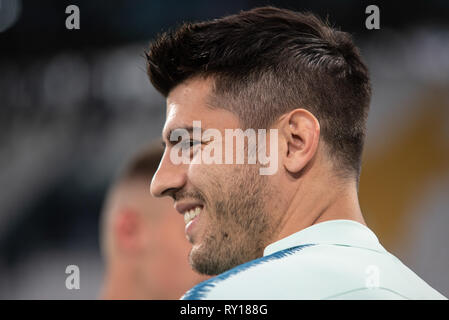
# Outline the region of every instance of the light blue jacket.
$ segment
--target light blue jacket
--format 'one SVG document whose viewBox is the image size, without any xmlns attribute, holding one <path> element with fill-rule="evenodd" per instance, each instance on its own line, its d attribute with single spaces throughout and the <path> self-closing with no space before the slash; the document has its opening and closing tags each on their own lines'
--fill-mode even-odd
<svg viewBox="0 0 449 320">
<path fill-rule="evenodd" d="M 313 225 L 274 243 L 266 247 L 263 257 L 238 266 L 215 277 L 201 283 L 189 290 L 182 298 L 186 300 L 207 299 L 225 300 L 262 299 L 270 300 L 279 299 L 291 300 L 304 299 L 447 299 L 426 283 L 398 259 L 383 248 L 374 233 L 367 227 L 357 222 L 349 220 L 332 220 Z"/>
</svg>

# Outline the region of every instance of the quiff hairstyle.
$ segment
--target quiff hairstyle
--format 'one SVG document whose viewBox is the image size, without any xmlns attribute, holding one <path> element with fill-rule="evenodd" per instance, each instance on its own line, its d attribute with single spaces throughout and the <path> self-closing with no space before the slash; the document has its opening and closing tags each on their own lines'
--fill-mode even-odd
<svg viewBox="0 0 449 320">
<path fill-rule="evenodd" d="M 212 106 L 233 111 L 239 118 L 242 126 L 246 128 L 269 128 L 282 115 L 297 108 L 302 108 L 311 112 L 319 120 L 321 132 L 320 138 L 324 141 L 327 152 L 338 175 L 359 180 L 366 124 L 371 94 L 371 87 L 367 68 L 349 34 L 333 28 L 312 13 L 301 13 L 269 6 L 245 11 L 218 19 L 196 23 L 184 23 L 179 27 L 161 34 L 152 42 L 146 54 L 148 76 L 155 88 L 166 98 L 174 87 L 187 80 L 198 77 L 213 79 Z"/>
</svg>

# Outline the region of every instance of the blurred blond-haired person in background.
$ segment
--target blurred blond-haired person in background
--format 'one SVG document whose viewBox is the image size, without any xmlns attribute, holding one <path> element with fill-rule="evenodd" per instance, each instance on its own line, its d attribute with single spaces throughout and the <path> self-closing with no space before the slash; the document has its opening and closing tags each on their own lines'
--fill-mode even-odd
<svg viewBox="0 0 449 320">
<path fill-rule="evenodd" d="M 158 199 L 151 196 L 150 191 L 150 181 L 157 168 L 163 152 L 161 147 L 152 146 L 144 149 L 132 159 L 110 189 L 106 198 L 101 220 L 100 241 L 105 263 L 105 276 L 100 299 L 178 299 L 190 288 L 206 278 L 194 272 L 189 264 L 187 259 L 191 244 L 185 239 L 183 217 L 177 213 L 169 199 Z"/>
</svg>

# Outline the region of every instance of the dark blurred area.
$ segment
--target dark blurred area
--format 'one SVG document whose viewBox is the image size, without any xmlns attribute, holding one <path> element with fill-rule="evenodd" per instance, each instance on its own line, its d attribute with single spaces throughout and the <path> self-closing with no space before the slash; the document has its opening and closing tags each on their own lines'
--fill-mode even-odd
<svg viewBox="0 0 449 320">
<path fill-rule="evenodd" d="M 159 137 L 165 118 L 164 100 L 151 86 L 146 76 L 143 53 L 151 39 L 158 33 L 183 22 L 216 18 L 258 6 L 270 5 L 315 13 L 352 34 L 370 69 L 374 88 L 360 189 L 361 204 L 369 225 L 378 235 L 382 243 L 441 293 L 449 295 L 448 211 L 449 162 L 449 2 L 441 0 L 413 2 L 381 1 L 332 1 L 328 0 L 302 1 L 184 1 L 102 0 L 64 1 L 0 0 L 0 189 L 0 299 L 95 299 L 101 282 L 102 269 L 98 240 L 98 220 L 104 195 L 117 170 L 137 149 Z M 64 284 L 66 265 L 77 264 L 81 272 L 81 290 L 67 290 Z M 367 30 L 365 7 L 375 3 L 380 9 L 380 30 Z M 80 30 L 67 30 L 65 8 L 76 4 L 80 10 Z"/>
</svg>

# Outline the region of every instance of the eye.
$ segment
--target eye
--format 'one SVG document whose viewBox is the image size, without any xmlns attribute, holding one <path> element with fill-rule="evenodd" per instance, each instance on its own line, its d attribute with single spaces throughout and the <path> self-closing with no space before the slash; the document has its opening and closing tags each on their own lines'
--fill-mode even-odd
<svg viewBox="0 0 449 320">
<path fill-rule="evenodd" d="M 184 149 L 188 149 L 192 148 L 197 145 L 201 143 L 200 141 L 194 140 L 188 139 L 190 140 L 186 140 L 181 143 L 181 147 Z"/>
</svg>

